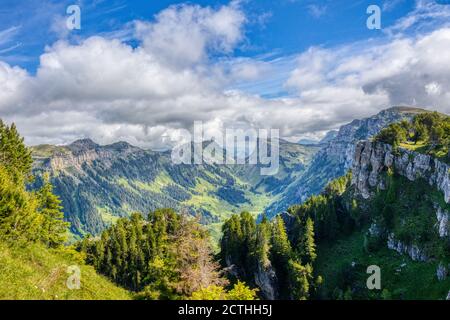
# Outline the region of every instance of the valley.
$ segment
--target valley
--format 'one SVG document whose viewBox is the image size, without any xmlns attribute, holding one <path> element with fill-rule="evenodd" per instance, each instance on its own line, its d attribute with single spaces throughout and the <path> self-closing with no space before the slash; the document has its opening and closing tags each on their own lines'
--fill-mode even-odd
<svg viewBox="0 0 450 320">
<path fill-rule="evenodd" d="M 279 198 L 281 193 L 302 174 L 315 153 L 319 150 L 319 146 L 304 146 L 283 141 L 280 144 L 280 169 L 276 176 L 261 176 L 258 165 L 198 165 L 172 164 L 169 152 L 157 152 L 139 149 L 124 142 L 102 147 L 89 140 L 79 140 L 67 146 L 41 146 L 33 147 L 34 171 L 37 177 L 34 187 L 39 187 L 40 177 L 48 171 L 57 194 L 62 199 L 66 218 L 71 224 L 71 230 L 75 238 L 87 233 L 97 234 L 120 217 L 125 217 L 134 212 L 148 212 L 157 208 L 171 208 L 184 211 L 193 216 L 198 216 L 202 224 L 208 225 L 217 240 L 221 223 L 232 214 L 246 210 L 257 216 L 271 203 Z"/>
</svg>

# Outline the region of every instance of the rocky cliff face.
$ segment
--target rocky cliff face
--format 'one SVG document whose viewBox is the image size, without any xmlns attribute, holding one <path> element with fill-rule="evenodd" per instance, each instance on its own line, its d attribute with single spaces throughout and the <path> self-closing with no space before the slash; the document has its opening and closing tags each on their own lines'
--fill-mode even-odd
<svg viewBox="0 0 450 320">
<path fill-rule="evenodd" d="M 46 164 L 49 169 L 55 171 L 64 170 L 71 167 L 81 171 L 83 164 L 91 164 L 95 161 L 100 159 L 104 161 L 108 160 L 111 161 L 120 157 L 126 157 L 133 154 L 145 153 L 144 151 L 125 142 L 120 142 L 107 146 L 103 147 L 95 143 L 89 139 L 82 140 L 79 140 L 65 147 L 67 152 L 56 152 L 53 156 L 49 158 Z"/>
<path fill-rule="evenodd" d="M 279 297 L 278 288 L 278 279 L 275 271 L 270 263 L 264 267 L 262 264 L 258 264 L 255 272 L 251 276 L 253 277 L 255 285 L 258 287 L 263 298 L 269 300 L 275 300 Z M 226 267 L 224 271 L 233 277 L 242 279 L 244 275 L 242 270 L 237 265 L 232 262 L 231 257 L 226 257 L 225 260 Z"/>
<path fill-rule="evenodd" d="M 409 120 L 416 114 L 425 111 L 421 109 L 402 107 L 394 107 L 383 111 L 376 115 L 362 120 L 355 120 L 348 124 L 341 127 L 336 137 L 330 141 L 325 147 L 316 154 L 307 172 L 303 175 L 298 193 L 302 202 L 311 195 L 321 192 L 324 186 L 330 181 L 345 174 L 351 168 L 353 163 L 356 145 L 358 141 L 368 139 L 379 133 L 381 130 L 390 124 L 405 119 Z"/>
<path fill-rule="evenodd" d="M 278 281 L 275 272 L 271 266 L 267 267 L 262 267 L 264 266 L 259 265 L 256 273 L 255 274 L 255 284 L 259 287 L 264 298 L 268 300 L 273 300 L 277 299 L 278 295 L 277 289 L 278 285 Z"/>
<path fill-rule="evenodd" d="M 385 182 L 382 173 L 390 169 L 412 181 L 422 179 L 427 182 L 431 186 L 442 192 L 446 203 L 450 203 L 450 166 L 427 155 L 421 154 L 410 150 L 400 149 L 394 153 L 391 146 L 383 143 L 375 143 L 368 141 L 363 141 L 356 144 L 354 162 L 352 169 L 352 183 L 356 186 L 356 190 L 366 199 L 369 198 L 374 187 L 378 187 L 384 189 Z M 443 215 L 449 215 L 441 211 L 440 215 L 444 219 Z M 441 231 L 445 234 L 445 229 Z"/>
<path fill-rule="evenodd" d="M 442 238 L 450 236 L 449 235 L 449 213 L 438 206 L 437 207 L 436 213 L 437 223 L 437 227 L 439 232 L 439 236 Z"/>
</svg>

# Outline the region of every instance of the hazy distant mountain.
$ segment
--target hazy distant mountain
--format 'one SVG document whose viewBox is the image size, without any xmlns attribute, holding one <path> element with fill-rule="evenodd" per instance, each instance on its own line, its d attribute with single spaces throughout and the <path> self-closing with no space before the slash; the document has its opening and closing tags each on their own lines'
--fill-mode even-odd
<svg viewBox="0 0 450 320">
<path fill-rule="evenodd" d="M 327 143 L 334 139 L 337 136 L 338 132 L 337 130 L 332 130 L 328 132 L 327 133 L 321 140 L 307 139 L 301 139 L 296 143 L 303 145 L 322 145 Z"/>
<path fill-rule="evenodd" d="M 296 143 L 303 145 L 316 145 L 320 143 L 320 141 L 311 139 L 301 139 Z"/>
<path fill-rule="evenodd" d="M 327 133 L 324 138 L 321 139 L 319 143 L 321 144 L 325 144 L 333 140 L 338 135 L 338 131 L 336 130 L 332 130 L 328 132 Z"/>
</svg>

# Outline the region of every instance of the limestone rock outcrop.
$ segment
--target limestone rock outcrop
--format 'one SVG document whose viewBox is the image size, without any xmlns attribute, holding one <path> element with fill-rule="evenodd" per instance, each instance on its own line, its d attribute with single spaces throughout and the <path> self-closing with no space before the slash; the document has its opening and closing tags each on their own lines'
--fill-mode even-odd
<svg viewBox="0 0 450 320">
<path fill-rule="evenodd" d="M 424 179 L 431 186 L 442 192 L 446 203 L 450 203 L 450 166 L 428 155 L 421 154 L 413 151 L 403 149 L 393 152 L 392 146 L 378 142 L 362 141 L 356 145 L 355 152 L 355 156 L 352 168 L 352 183 L 363 198 L 368 199 L 376 186 L 383 189 L 384 185 L 383 177 L 382 173 L 390 168 L 411 181 L 415 181 L 418 179 Z"/>
<path fill-rule="evenodd" d="M 414 261 L 421 261 L 423 262 L 428 260 L 429 259 L 427 255 L 424 250 L 422 250 L 419 246 L 415 245 L 411 245 L 405 244 L 399 240 L 396 239 L 394 234 L 392 233 L 388 236 L 387 246 L 389 249 L 394 250 L 401 254 L 406 254 Z"/>
</svg>

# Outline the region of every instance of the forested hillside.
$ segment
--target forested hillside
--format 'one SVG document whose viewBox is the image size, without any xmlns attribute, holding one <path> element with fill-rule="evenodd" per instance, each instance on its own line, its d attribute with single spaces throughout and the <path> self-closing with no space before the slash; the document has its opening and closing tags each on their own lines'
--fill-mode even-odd
<svg viewBox="0 0 450 320">
<path fill-rule="evenodd" d="M 278 216 L 271 222 L 264 218 L 258 225 L 248 212 L 244 212 L 231 218 L 223 225 L 223 237 L 221 243 L 221 255 L 222 263 L 229 268 L 231 277 L 242 280 L 260 288 L 262 296 L 266 299 L 297 299 L 304 300 L 309 298 L 321 284 L 321 276 L 314 277 L 313 264 L 316 258 L 314 233 L 312 220 L 308 220 L 298 244 L 291 242 L 288 238 L 283 220 Z"/>
</svg>

